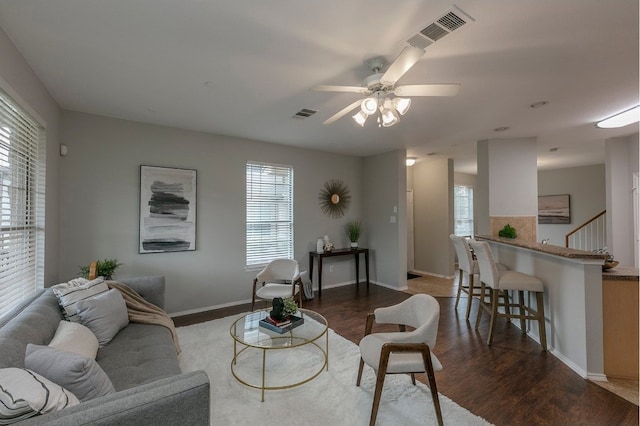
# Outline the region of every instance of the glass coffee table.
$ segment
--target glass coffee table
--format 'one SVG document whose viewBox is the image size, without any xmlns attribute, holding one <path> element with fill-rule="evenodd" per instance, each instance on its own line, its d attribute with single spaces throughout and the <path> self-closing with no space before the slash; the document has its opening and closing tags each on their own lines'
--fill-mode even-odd
<svg viewBox="0 0 640 426">
<path fill-rule="evenodd" d="M 265 390 L 273 390 L 286 389 L 301 385 L 310 381 L 317 377 L 324 369 L 328 370 L 328 322 L 321 314 L 305 309 L 299 309 L 296 315 L 304 318 L 304 323 L 282 334 L 277 333 L 259 325 L 260 320 L 268 316 L 269 309 L 249 313 L 237 319 L 230 327 L 230 334 L 234 341 L 234 354 L 231 364 L 231 371 L 236 380 L 247 386 L 261 390 L 263 402 Z M 303 368 L 298 368 L 295 372 L 287 371 L 287 367 L 291 367 L 283 357 L 282 363 L 277 359 L 278 355 L 285 355 L 282 351 L 302 350 L 316 352 L 309 356 L 303 356 L 308 361 Z M 276 376 L 281 379 L 279 383 L 267 384 L 267 374 Z M 275 359 L 273 365 L 268 364 L 267 353 Z M 248 370 L 240 367 L 248 363 Z M 282 378 L 291 380 L 282 383 Z"/>
</svg>

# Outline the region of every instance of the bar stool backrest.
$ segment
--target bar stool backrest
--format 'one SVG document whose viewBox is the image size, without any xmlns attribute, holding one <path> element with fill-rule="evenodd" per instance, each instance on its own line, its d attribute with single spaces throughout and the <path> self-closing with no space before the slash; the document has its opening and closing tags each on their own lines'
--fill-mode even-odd
<svg viewBox="0 0 640 426">
<path fill-rule="evenodd" d="M 499 289 L 499 275 L 498 270 L 491 248 L 487 242 L 483 241 L 471 241 L 470 244 L 474 251 L 476 256 L 480 272 L 480 280 L 486 285 L 495 289 Z"/>
<path fill-rule="evenodd" d="M 475 261 L 472 256 L 468 241 L 466 238 L 458 236 L 451 234 L 450 237 L 457 255 L 459 269 L 469 274 L 478 273 L 477 266 Z"/>
</svg>

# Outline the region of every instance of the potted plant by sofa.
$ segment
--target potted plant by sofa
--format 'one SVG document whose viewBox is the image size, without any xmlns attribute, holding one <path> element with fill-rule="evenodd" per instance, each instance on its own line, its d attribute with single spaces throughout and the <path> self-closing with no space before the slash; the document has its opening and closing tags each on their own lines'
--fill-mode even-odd
<svg viewBox="0 0 640 426">
<path fill-rule="evenodd" d="M 96 276 L 101 276 L 107 280 L 111 280 L 114 274 L 116 269 L 123 264 L 118 263 L 117 259 L 109 259 L 107 258 L 102 260 L 97 260 L 97 265 Z M 89 278 L 90 270 L 91 265 L 80 266 L 80 275 L 85 278 Z"/>
<path fill-rule="evenodd" d="M 358 240 L 360 236 L 361 230 L 361 220 L 349 220 L 345 225 L 345 229 L 347 234 L 350 241 L 350 247 L 354 248 L 358 248 Z"/>
</svg>

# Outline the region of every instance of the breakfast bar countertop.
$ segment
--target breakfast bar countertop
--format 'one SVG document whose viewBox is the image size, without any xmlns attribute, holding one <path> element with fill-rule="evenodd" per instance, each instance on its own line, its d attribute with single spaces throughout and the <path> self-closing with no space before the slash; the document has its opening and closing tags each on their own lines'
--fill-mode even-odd
<svg viewBox="0 0 640 426">
<path fill-rule="evenodd" d="M 562 257 L 577 259 L 605 259 L 605 254 L 596 253 L 547 244 L 523 241 L 516 239 L 512 239 L 500 237 L 484 235 L 475 235 L 476 239 L 491 241 L 528 249 L 544 253 L 555 255 Z M 603 280 L 618 281 L 638 281 L 640 276 L 639 269 L 632 267 L 619 265 L 614 268 L 603 271 Z"/>
</svg>

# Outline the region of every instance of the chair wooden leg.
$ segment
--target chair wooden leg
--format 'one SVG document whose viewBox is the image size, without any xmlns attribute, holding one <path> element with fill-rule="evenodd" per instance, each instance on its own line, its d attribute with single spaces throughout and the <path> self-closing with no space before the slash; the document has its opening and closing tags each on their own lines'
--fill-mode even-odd
<svg viewBox="0 0 640 426">
<path fill-rule="evenodd" d="M 443 421 L 435 377 L 434 371 L 430 355 L 430 351 L 428 346 L 426 346 L 426 350 L 422 352 L 426 375 L 428 380 L 434 406 L 439 426 L 443 426 Z"/>
<path fill-rule="evenodd" d="M 495 289 L 490 289 L 491 301 L 491 314 L 489 331 L 489 335 L 487 341 L 487 345 L 491 345 L 493 337 L 493 332 L 495 327 L 496 319 L 498 315 L 498 304 L 499 290 Z"/>
<path fill-rule="evenodd" d="M 544 312 L 544 292 L 536 292 L 536 300 L 537 306 L 536 308 L 538 320 L 540 341 L 543 349 L 543 351 L 547 351 L 546 332 L 546 328 Z"/>
<path fill-rule="evenodd" d="M 458 308 L 459 300 L 461 295 L 462 289 L 462 283 L 463 273 L 462 269 L 459 269 L 458 273 L 459 273 L 458 287 L 456 299 L 454 307 L 456 309 Z"/>
<path fill-rule="evenodd" d="M 376 419 L 381 397 L 381 393 L 383 388 L 387 368 L 390 354 L 389 348 L 383 345 L 380 358 L 377 374 L 376 386 L 374 394 L 372 409 L 370 420 L 370 426 L 374 426 Z"/>
<path fill-rule="evenodd" d="M 364 362 L 362 358 L 360 358 L 359 368 L 358 373 L 356 385 L 359 386 L 360 386 L 362 374 L 363 372 Z"/>
<path fill-rule="evenodd" d="M 415 387 L 416 384 L 415 373 L 410 373 L 411 378 L 412 382 L 412 383 Z"/>
<path fill-rule="evenodd" d="M 524 305 L 524 291 L 518 291 L 519 312 L 520 318 L 520 325 L 522 334 L 526 334 L 526 324 L 525 317 L 527 313 L 525 308 Z"/>
<path fill-rule="evenodd" d="M 478 330 L 479 324 L 481 319 L 485 304 L 485 296 L 486 288 L 485 284 L 481 281 L 480 290 L 480 301 L 478 311 L 476 318 L 475 326 L 475 330 Z"/>
<path fill-rule="evenodd" d="M 474 291 L 474 274 L 472 273 L 468 274 L 468 278 L 469 282 L 468 287 L 468 300 L 466 314 L 466 321 L 469 321 L 470 314 Z"/>
</svg>

